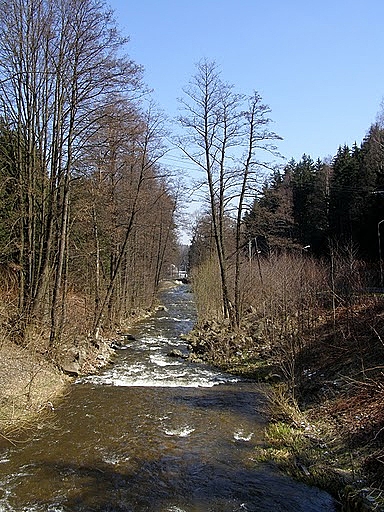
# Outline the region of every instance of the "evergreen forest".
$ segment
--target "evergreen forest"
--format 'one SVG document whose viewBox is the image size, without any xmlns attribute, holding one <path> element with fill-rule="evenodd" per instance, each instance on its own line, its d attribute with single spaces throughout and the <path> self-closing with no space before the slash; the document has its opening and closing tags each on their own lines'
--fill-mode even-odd
<svg viewBox="0 0 384 512">
<path fill-rule="evenodd" d="M 383 156 L 384 130 L 378 123 L 369 128 L 367 135 L 359 146 L 355 143 L 351 148 L 346 145 L 340 147 L 333 158 L 314 160 L 304 153 L 299 163 L 292 160 L 281 170 L 276 170 L 264 185 L 260 194 L 255 200 L 245 220 L 247 236 L 252 239 L 259 238 L 264 250 L 301 249 L 305 247 L 318 257 L 324 257 L 329 253 L 331 243 L 353 247 L 358 257 L 370 262 L 379 263 L 380 222 L 384 217 L 384 189 Z"/>
</svg>

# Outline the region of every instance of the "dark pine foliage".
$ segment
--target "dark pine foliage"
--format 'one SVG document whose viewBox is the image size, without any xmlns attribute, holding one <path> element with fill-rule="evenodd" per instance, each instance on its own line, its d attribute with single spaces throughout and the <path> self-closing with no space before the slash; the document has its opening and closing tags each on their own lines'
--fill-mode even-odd
<svg viewBox="0 0 384 512">
<path fill-rule="evenodd" d="M 301 250 L 310 246 L 311 253 L 318 256 L 327 255 L 331 242 L 351 244 L 358 249 L 359 256 L 367 260 L 376 261 L 378 257 L 378 240 L 384 237 L 384 223 L 379 222 L 384 219 L 384 130 L 378 125 L 373 125 L 360 146 L 356 144 L 351 148 L 346 145 L 340 146 L 334 158 L 329 162 L 319 160 L 315 161 L 305 153 L 299 162 L 291 160 L 281 172 L 275 172 L 254 201 L 251 209 L 245 217 L 245 236 L 249 241 L 259 236 L 265 237 L 271 250 Z"/>
</svg>

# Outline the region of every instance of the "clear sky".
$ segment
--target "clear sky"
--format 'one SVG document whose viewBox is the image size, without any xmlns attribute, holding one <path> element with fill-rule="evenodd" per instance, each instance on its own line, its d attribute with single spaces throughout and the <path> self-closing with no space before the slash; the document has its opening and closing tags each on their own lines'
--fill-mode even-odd
<svg viewBox="0 0 384 512">
<path fill-rule="evenodd" d="M 335 155 L 338 145 L 360 143 L 370 126 L 374 122 L 384 95 L 384 0 L 134 0 L 108 0 L 123 34 L 131 37 L 127 49 L 131 58 L 145 67 L 145 82 L 154 89 L 153 98 L 169 117 L 177 116 L 177 99 L 195 72 L 195 64 L 203 58 L 216 61 L 222 71 L 222 78 L 233 84 L 238 92 L 250 94 L 256 89 L 272 110 L 273 129 L 285 139 L 278 145 L 284 157 L 299 160 L 304 152 L 315 159 Z"/>
</svg>

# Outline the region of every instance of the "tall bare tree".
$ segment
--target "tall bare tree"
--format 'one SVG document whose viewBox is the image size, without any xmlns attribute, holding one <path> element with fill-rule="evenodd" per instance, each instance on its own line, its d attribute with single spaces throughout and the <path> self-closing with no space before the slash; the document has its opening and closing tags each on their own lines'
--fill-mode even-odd
<svg viewBox="0 0 384 512">
<path fill-rule="evenodd" d="M 249 98 L 234 92 L 234 87 L 222 81 L 219 69 L 216 64 L 205 60 L 198 64 L 196 73 L 184 91 L 185 97 L 180 100 L 184 113 L 179 119 L 182 126 L 186 129 L 187 135 L 178 138 L 177 145 L 198 168 L 206 174 L 202 184 L 206 187 L 221 279 L 223 315 L 236 325 L 239 321 L 239 278 L 241 242 L 241 232 L 245 202 L 263 166 L 268 165 L 257 158 L 256 153 L 259 149 L 275 152 L 274 146 L 269 146 L 268 141 L 280 138 L 265 128 L 269 121 L 266 115 L 270 109 L 262 104 L 260 96 L 256 93 Z M 235 276 L 234 283 L 230 281 L 229 267 L 231 258 L 228 252 L 228 226 L 229 218 L 233 219 L 235 246 Z"/>
<path fill-rule="evenodd" d="M 166 149 L 163 142 L 164 122 L 162 114 L 150 103 L 147 108 L 138 108 L 121 98 L 112 106 L 108 106 L 100 121 L 99 127 L 90 139 L 84 155 L 82 171 L 88 191 L 88 217 L 92 226 L 94 263 L 94 274 L 91 280 L 94 284 L 95 303 L 93 333 L 97 339 L 102 328 L 109 330 L 114 322 L 119 323 L 126 313 L 129 288 L 134 296 L 144 278 L 148 296 L 153 301 L 163 265 L 164 257 L 158 256 L 168 244 L 167 230 L 174 231 L 174 200 L 170 191 L 167 174 L 163 174 L 158 162 Z M 135 282 L 130 281 L 133 273 Z"/>
<path fill-rule="evenodd" d="M 260 160 L 258 153 L 267 153 L 273 156 L 277 156 L 276 147 L 273 141 L 282 139 L 269 129 L 270 118 L 268 116 L 271 111 L 267 105 L 263 104 L 261 96 L 255 91 L 253 95 L 246 98 L 246 109 L 240 113 L 243 121 L 241 129 L 242 134 L 242 143 L 244 151 L 239 160 L 233 174 L 233 185 L 236 191 L 236 202 L 237 206 L 236 219 L 236 247 L 234 291 L 236 323 L 240 323 L 240 286 L 239 279 L 240 275 L 241 253 L 243 242 L 243 223 L 244 215 L 249 199 L 253 197 L 257 191 L 259 184 L 259 177 L 261 168 L 270 168 L 271 163 Z"/>
<path fill-rule="evenodd" d="M 180 99 L 185 114 L 178 119 L 182 126 L 188 130 L 188 136 L 178 139 L 178 147 L 205 173 L 217 255 L 220 268 L 224 317 L 231 318 L 232 307 L 228 285 L 228 277 L 226 265 L 226 248 L 224 242 L 225 188 L 226 181 L 225 168 L 227 148 L 234 144 L 238 136 L 236 128 L 237 117 L 229 114 L 234 112 L 238 97 L 233 95 L 231 87 L 222 82 L 216 63 L 204 61 L 197 65 L 197 72 L 185 90 L 186 99 Z"/>
</svg>

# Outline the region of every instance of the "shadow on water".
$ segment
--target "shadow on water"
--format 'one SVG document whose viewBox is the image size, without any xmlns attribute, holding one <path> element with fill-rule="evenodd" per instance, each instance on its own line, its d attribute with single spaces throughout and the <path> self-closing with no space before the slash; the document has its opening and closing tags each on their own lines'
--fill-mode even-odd
<svg viewBox="0 0 384 512">
<path fill-rule="evenodd" d="M 173 399 L 176 403 L 180 403 L 195 408 L 208 409 L 215 413 L 215 411 L 221 411 L 224 409 L 237 415 L 252 416 L 253 419 L 259 423 L 266 423 L 266 401 L 257 386 L 253 385 L 254 390 L 243 388 L 246 387 L 240 383 L 236 386 L 222 386 L 206 391 L 202 391 L 198 394 L 189 394 L 184 391 L 179 391 L 175 392 Z"/>
<path fill-rule="evenodd" d="M 334 510 L 330 496 L 320 491 L 312 490 L 308 494 L 308 487 L 292 482 L 289 478 L 272 472 L 268 467 L 249 469 L 222 468 L 219 464 L 205 464 L 198 460 L 176 461 L 171 457 L 164 457 L 156 461 L 147 461 L 138 466 L 137 471 L 127 472 L 101 466 L 79 465 L 41 461 L 44 471 L 51 473 L 51 478 L 63 481 L 70 481 L 75 475 L 77 485 L 67 490 L 67 496 L 58 510 L 72 511 L 123 512 L 182 512 L 229 512 L 233 511 L 264 512 L 328 512 Z M 31 502 L 32 507 L 37 505 L 45 510 L 54 510 L 52 500 L 45 502 Z M 144 487 L 148 490 L 144 496 L 140 490 Z M 162 474 L 168 475 L 163 479 Z"/>
</svg>

